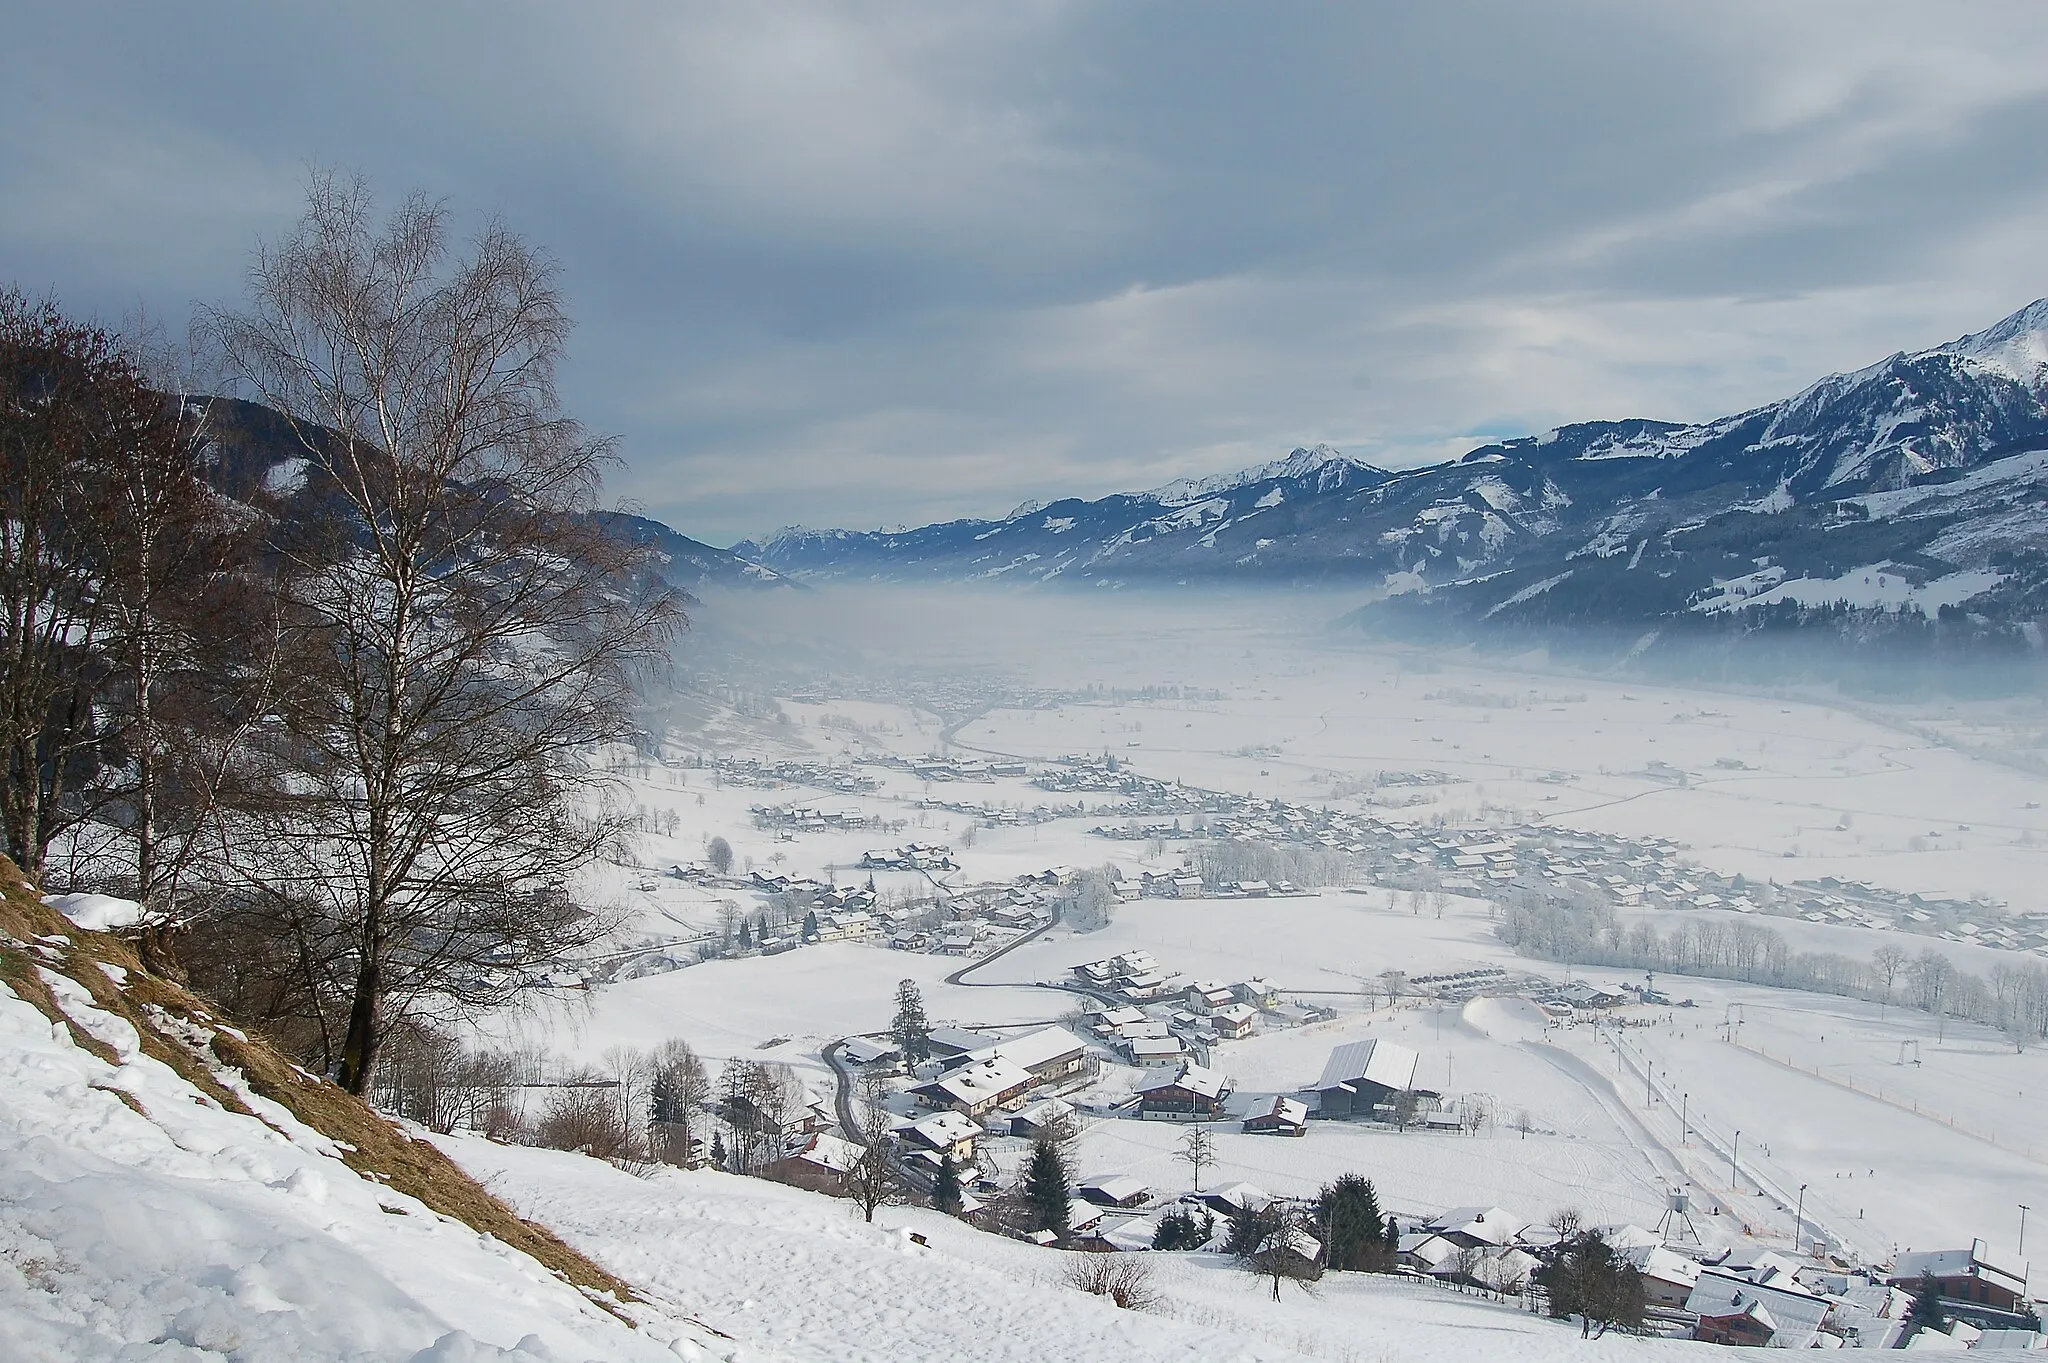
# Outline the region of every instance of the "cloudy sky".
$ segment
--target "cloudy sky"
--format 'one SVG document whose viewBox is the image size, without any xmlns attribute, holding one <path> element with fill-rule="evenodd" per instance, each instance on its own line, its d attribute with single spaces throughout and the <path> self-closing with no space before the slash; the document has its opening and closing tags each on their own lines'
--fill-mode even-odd
<svg viewBox="0 0 2048 1363">
<path fill-rule="evenodd" d="M 579 327 L 564 384 L 572 413 L 622 441 L 614 493 L 714 543 L 792 523 L 865 527 L 1000 513 L 1025 498 L 1104 493 L 1255 464 L 1318 441 L 1394 466 L 1452 456 L 1485 439 L 1596 417 L 1704 418 L 1785 395 L 1819 374 L 1972 331 L 2048 291 L 2048 11 L 2036 0 L 1995 3 L 1386 3 L 622 3 L 66 4 L 10 4 L 0 77 L 0 278 L 110 320 L 141 307 L 177 325 L 196 303 L 233 300 L 253 245 L 296 219 L 309 166 L 363 172 L 387 197 L 424 187 L 473 222 L 493 212 L 557 258 Z"/>
</svg>

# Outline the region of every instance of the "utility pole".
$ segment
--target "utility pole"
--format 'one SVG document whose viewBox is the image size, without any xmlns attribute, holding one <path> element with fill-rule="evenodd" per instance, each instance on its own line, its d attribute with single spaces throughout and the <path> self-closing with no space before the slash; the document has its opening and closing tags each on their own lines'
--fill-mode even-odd
<svg viewBox="0 0 2048 1363">
<path fill-rule="evenodd" d="M 1739 1182 L 1738 1161 L 1740 1134 L 1740 1130 L 1736 1128 L 1731 1149 L 1730 1161 L 1731 1165 L 1731 1191 L 1739 1193 Z"/>
<path fill-rule="evenodd" d="M 1681 1126 L 1681 1147 L 1689 1145 L 1689 1093 L 1682 1093 Z"/>
<path fill-rule="evenodd" d="M 1803 1203 L 1808 1185 L 1803 1183 L 1799 1187 L 1798 1193 L 1797 1210 L 1795 1216 L 1795 1251 L 1799 1251 L 1803 1243 Z"/>
<path fill-rule="evenodd" d="M 2026 1216 L 2030 1209 L 2028 1204 L 2017 1204 L 2020 1213 L 2018 1247 L 2017 1253 L 2024 1256 L 2024 1239 Z"/>
</svg>

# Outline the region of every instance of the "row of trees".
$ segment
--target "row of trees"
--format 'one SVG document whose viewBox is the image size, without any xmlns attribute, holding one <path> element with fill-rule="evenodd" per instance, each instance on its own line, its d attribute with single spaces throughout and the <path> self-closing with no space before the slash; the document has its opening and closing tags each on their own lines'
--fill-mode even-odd
<svg viewBox="0 0 2048 1363">
<path fill-rule="evenodd" d="M 608 925 L 573 900 L 570 878 L 625 827 L 594 753 L 634 736 L 634 686 L 682 627 L 681 601 L 590 513 L 612 448 L 562 413 L 554 379 L 570 327 L 550 262 L 495 223 L 459 249 L 442 205 L 414 195 L 381 220 L 363 185 L 319 178 L 297 230 L 256 254 L 243 307 L 205 310 L 200 332 L 217 380 L 257 401 L 202 399 L 145 346 L 11 293 L 0 298 L 0 751 L 0 827 L 7 851 L 39 885 L 120 892 L 145 905 L 147 949 L 165 968 L 172 933 L 197 985 L 359 1094 L 371 1086 L 384 1040 L 404 1026 L 503 1002 L 532 970 L 598 937 Z"/>
<path fill-rule="evenodd" d="M 1629 967 L 1805 989 L 1918 1008 L 1942 1018 L 1959 1017 L 1997 1028 L 2020 1049 L 2048 1037 L 2048 967 L 2024 959 L 1995 965 L 1981 977 L 1957 968 L 1945 953 L 1931 945 L 1913 953 L 1897 943 L 1882 946 L 1866 961 L 1835 953 L 1794 952 L 1777 931 L 1757 922 L 1724 923 L 1683 915 L 1667 933 L 1645 920 L 1624 926 L 1612 906 L 1602 900 L 1521 895 L 1507 899 L 1495 930 L 1504 942 L 1527 954 L 1561 962 Z"/>
</svg>

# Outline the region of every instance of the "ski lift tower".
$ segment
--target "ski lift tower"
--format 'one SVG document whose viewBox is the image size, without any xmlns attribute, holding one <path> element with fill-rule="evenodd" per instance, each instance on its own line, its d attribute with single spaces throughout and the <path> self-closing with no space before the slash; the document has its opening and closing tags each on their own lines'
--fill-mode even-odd
<svg viewBox="0 0 2048 1363">
<path fill-rule="evenodd" d="M 1703 1242 L 1689 1214 L 1689 1192 L 1683 1187 L 1667 1188 L 1667 1207 L 1663 1218 L 1656 1227 L 1656 1233 L 1665 1243 L 1699 1245 Z"/>
</svg>

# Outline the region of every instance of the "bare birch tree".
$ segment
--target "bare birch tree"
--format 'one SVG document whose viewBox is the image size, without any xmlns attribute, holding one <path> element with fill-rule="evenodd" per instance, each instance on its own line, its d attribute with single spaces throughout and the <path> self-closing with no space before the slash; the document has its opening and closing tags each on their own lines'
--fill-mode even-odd
<svg viewBox="0 0 2048 1363">
<path fill-rule="evenodd" d="M 588 516 L 611 450 L 561 413 L 554 376 L 570 328 L 550 263 L 496 223 L 458 253 L 443 206 L 415 194 L 380 222 L 365 186 L 324 177 L 311 184 L 307 214 L 291 236 L 262 248 L 251 267 L 248 309 L 210 317 L 232 372 L 254 396 L 288 417 L 306 476 L 271 538 L 288 616 L 302 646 L 276 752 L 290 795 L 237 849 L 249 885 L 321 918 L 344 952 L 312 964 L 335 1001 L 328 1060 L 338 1083 L 361 1093 L 394 1018 L 502 1003 L 526 971 L 596 937 L 604 925 L 571 901 L 568 879 L 620 830 L 594 793 L 606 779 L 591 754 L 631 735 L 635 669 L 661 660 L 682 616 L 676 595 L 639 575 L 635 549 L 603 534 Z"/>
</svg>

